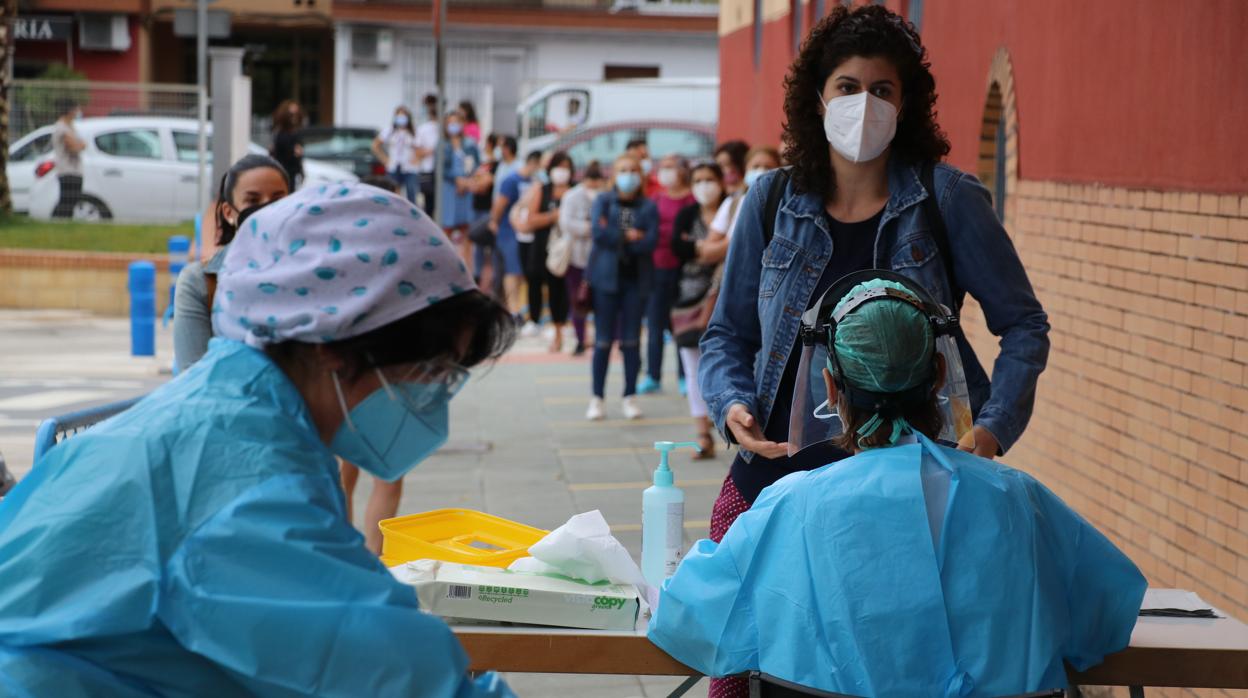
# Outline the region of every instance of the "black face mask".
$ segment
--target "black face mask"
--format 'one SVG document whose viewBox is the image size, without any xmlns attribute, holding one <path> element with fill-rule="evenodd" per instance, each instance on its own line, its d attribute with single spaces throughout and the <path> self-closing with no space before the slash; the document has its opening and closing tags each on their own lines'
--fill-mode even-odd
<svg viewBox="0 0 1248 698">
<path fill-rule="evenodd" d="M 235 227 L 236 230 L 241 230 L 242 226 L 246 219 L 273 202 L 262 204 L 258 204 L 244 209 L 239 212 L 236 220 Z"/>
</svg>

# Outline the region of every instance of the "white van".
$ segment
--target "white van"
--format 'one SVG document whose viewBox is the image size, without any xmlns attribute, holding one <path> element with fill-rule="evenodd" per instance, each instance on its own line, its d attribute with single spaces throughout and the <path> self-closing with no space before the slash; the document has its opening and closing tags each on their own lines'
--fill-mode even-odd
<svg viewBox="0 0 1248 698">
<path fill-rule="evenodd" d="M 718 118 L 719 78 L 664 78 L 620 80 L 600 83 L 554 83 L 539 89 L 523 100 L 517 110 L 519 151 L 521 157 L 533 150 L 545 150 L 563 135 L 581 129 L 608 123 L 645 120 L 691 122 L 715 126 Z"/>
</svg>

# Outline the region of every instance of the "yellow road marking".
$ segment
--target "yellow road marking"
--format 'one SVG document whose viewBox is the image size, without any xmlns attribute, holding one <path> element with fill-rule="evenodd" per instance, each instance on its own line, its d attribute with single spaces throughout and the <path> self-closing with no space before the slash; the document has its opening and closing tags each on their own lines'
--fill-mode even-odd
<svg viewBox="0 0 1248 698">
<path fill-rule="evenodd" d="M 567 486 L 568 491 L 601 491 L 624 490 L 643 490 L 651 486 L 652 482 L 636 481 L 630 482 L 620 482 L 572 483 Z M 723 481 L 722 477 L 717 479 L 699 479 L 676 481 L 676 487 L 708 487 L 721 485 Z"/>
<path fill-rule="evenodd" d="M 590 376 L 586 375 L 555 375 L 553 376 L 539 376 L 535 378 L 535 383 L 540 385 L 545 384 L 562 384 L 585 383 L 590 382 Z"/>
<path fill-rule="evenodd" d="M 562 457 L 584 457 L 617 455 L 626 455 L 646 453 L 654 453 L 654 448 L 638 447 L 606 447 L 602 448 L 577 448 L 559 449 L 556 454 Z"/>
<path fill-rule="evenodd" d="M 622 419 L 609 419 L 596 421 L 582 420 L 556 421 L 547 422 L 551 428 L 564 428 L 573 429 L 607 427 L 614 428 L 629 426 L 648 426 L 693 425 L 693 418 L 688 416 L 682 417 L 654 418 L 645 418 L 632 420 Z"/>
<path fill-rule="evenodd" d="M 583 396 L 552 396 L 543 398 L 543 403 L 547 405 L 587 404 L 589 399 Z"/>
</svg>

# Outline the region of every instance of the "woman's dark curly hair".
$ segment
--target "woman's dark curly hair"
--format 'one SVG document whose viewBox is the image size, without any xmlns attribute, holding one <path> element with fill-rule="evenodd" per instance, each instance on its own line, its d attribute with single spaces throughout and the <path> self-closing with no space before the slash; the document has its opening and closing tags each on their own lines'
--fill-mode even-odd
<svg viewBox="0 0 1248 698">
<path fill-rule="evenodd" d="M 815 26 L 790 69 L 785 81 L 785 120 L 783 136 L 786 158 L 792 165 L 792 177 L 800 190 L 831 196 L 836 187 L 822 116 L 821 94 L 827 80 L 839 65 L 853 56 L 887 58 L 896 68 L 901 81 L 902 107 L 891 151 L 894 156 L 913 163 L 937 162 L 950 151 L 948 140 L 936 122 L 936 99 L 935 84 L 925 50 L 913 25 L 883 6 L 869 5 L 851 11 L 841 5 Z"/>
</svg>

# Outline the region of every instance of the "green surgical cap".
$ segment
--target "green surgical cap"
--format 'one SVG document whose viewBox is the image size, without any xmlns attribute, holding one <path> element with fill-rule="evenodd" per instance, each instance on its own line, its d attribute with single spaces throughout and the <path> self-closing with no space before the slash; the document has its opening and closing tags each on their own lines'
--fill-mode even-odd
<svg viewBox="0 0 1248 698">
<path fill-rule="evenodd" d="M 908 303 L 897 301 L 876 300 L 862 304 L 836 324 L 835 350 L 844 378 L 853 386 L 873 392 L 897 393 L 914 387 L 932 378 L 932 360 L 935 349 L 934 333 L 928 318 L 920 309 Z M 919 300 L 913 293 L 897 282 L 880 279 L 873 279 L 857 285 L 837 304 L 837 311 L 850 299 L 863 292 L 879 288 L 889 288 L 904 292 L 909 297 Z"/>
</svg>

